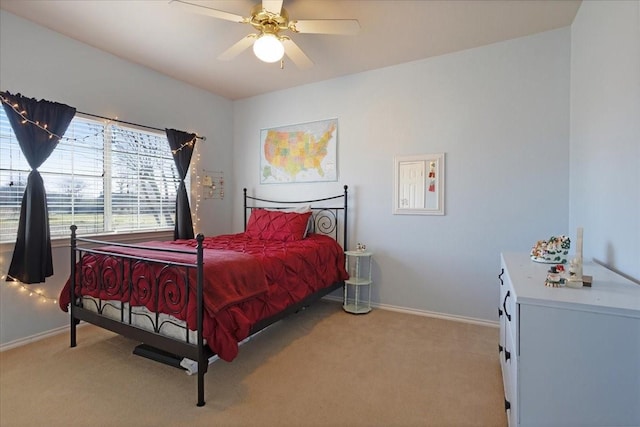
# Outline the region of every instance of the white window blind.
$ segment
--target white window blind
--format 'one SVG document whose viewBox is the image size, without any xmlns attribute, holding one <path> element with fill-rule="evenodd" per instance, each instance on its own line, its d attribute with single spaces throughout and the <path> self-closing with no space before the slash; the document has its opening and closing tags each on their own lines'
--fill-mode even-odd
<svg viewBox="0 0 640 427">
<path fill-rule="evenodd" d="M 75 223 L 78 227 L 78 233 L 83 235 L 135 231 L 172 229 L 174 225 L 176 192 L 179 184 L 179 177 L 165 133 L 144 131 L 139 129 L 100 121 L 76 115 L 72 121 L 63 138 L 50 156 L 38 169 L 44 181 L 47 197 L 51 237 L 66 237 L 70 234 L 69 226 Z M 4 109 L 0 108 L 0 242 L 15 241 L 19 219 L 21 202 L 30 168 L 22 153 L 6 116 Z"/>
</svg>

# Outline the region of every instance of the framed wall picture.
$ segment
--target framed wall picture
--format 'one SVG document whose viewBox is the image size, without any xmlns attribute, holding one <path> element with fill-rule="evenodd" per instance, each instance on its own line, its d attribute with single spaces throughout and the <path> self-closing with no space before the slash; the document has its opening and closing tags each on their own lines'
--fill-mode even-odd
<svg viewBox="0 0 640 427">
<path fill-rule="evenodd" d="M 407 215 L 445 215 L 445 152 L 436 154 L 429 154 L 406 156 L 395 156 L 394 161 L 394 190 L 393 213 Z"/>
<path fill-rule="evenodd" d="M 337 118 L 266 129 L 260 131 L 260 184 L 295 183 L 337 181 L 338 177 L 337 162 L 337 145 L 338 123 Z"/>
</svg>

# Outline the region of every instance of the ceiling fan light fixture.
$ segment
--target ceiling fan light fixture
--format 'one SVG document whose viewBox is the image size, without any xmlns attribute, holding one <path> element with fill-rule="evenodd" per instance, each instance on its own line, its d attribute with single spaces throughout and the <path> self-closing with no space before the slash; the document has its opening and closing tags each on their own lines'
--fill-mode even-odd
<svg viewBox="0 0 640 427">
<path fill-rule="evenodd" d="M 284 54 L 284 47 L 282 43 L 275 34 L 268 33 L 264 33 L 254 42 L 253 47 L 254 53 L 262 62 L 273 63 L 281 60 Z"/>
</svg>

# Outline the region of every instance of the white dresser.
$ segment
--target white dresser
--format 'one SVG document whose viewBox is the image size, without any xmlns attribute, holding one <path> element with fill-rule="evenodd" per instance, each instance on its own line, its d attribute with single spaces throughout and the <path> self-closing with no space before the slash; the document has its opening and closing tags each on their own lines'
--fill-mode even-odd
<svg viewBox="0 0 640 427">
<path fill-rule="evenodd" d="M 640 286 L 596 264 L 584 264 L 584 274 L 593 276 L 592 288 L 551 288 L 543 285 L 550 265 L 532 262 L 527 253 L 503 253 L 501 257 L 499 318 L 500 322 L 500 345 L 499 350 L 505 393 L 505 408 L 510 426 L 562 427 L 579 426 L 640 426 Z"/>
</svg>

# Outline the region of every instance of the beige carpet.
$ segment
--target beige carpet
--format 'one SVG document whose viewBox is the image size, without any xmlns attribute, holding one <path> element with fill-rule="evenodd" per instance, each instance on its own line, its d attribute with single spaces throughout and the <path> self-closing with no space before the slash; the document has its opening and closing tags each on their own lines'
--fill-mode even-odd
<svg viewBox="0 0 640 427">
<path fill-rule="evenodd" d="M 79 328 L 78 347 L 69 349 L 67 333 L 0 353 L 0 426 L 370 426 L 505 426 L 506 422 L 497 346 L 499 329 L 398 313 L 377 309 L 366 315 L 355 316 L 342 311 L 338 302 L 322 300 L 308 309 L 274 325 L 241 347 L 239 356 L 231 363 L 219 361 L 213 364 L 206 375 L 205 407 L 196 407 L 196 377 L 173 368 L 131 354 L 136 343 L 92 326 Z"/>
</svg>

